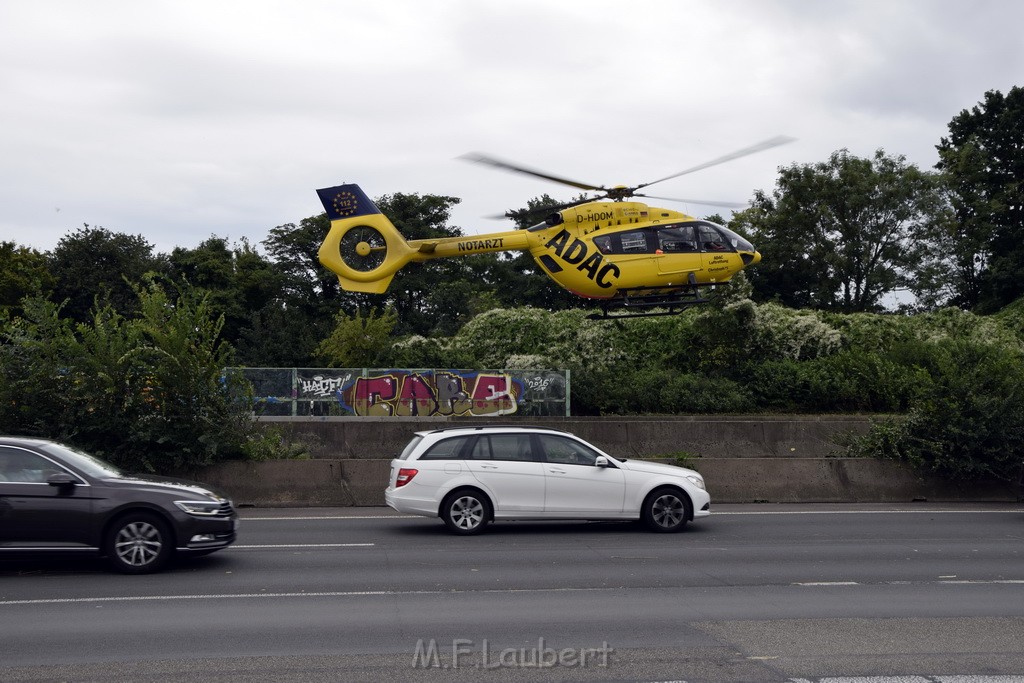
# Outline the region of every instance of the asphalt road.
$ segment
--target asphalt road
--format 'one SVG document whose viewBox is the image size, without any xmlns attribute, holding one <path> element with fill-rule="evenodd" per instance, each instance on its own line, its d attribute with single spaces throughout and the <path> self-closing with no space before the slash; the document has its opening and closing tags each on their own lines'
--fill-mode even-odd
<svg viewBox="0 0 1024 683">
<path fill-rule="evenodd" d="M 449 536 L 439 521 L 401 516 L 383 508 L 245 510 L 239 543 L 216 555 L 178 562 L 162 574 L 130 578 L 109 573 L 100 561 L 82 558 L 0 558 L 0 680 L 284 681 L 495 681 L 576 680 L 769 682 L 887 676 L 912 681 L 1024 681 L 1024 506 L 914 504 L 897 506 L 723 505 L 679 535 L 657 535 L 624 523 L 500 523 L 478 538 Z"/>
</svg>

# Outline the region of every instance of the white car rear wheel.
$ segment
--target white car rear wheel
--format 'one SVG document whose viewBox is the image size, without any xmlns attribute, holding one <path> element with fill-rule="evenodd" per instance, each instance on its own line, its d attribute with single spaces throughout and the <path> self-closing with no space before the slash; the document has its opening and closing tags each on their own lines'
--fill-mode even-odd
<svg viewBox="0 0 1024 683">
<path fill-rule="evenodd" d="M 486 497 L 477 491 L 469 489 L 452 492 L 446 497 L 441 506 L 441 516 L 448 529 L 454 533 L 462 535 L 473 535 L 481 532 L 489 522 L 491 515 L 489 502 Z"/>
</svg>

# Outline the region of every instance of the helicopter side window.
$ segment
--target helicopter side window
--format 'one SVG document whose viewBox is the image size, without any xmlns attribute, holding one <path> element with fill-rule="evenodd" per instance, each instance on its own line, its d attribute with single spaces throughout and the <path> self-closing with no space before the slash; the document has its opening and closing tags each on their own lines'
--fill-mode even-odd
<svg viewBox="0 0 1024 683">
<path fill-rule="evenodd" d="M 701 224 L 697 226 L 699 242 L 704 251 L 733 251 L 728 246 L 720 233 L 713 227 L 707 224 Z"/>
<path fill-rule="evenodd" d="M 642 231 L 626 233 L 621 235 L 621 249 L 622 253 L 645 253 L 649 252 L 647 235 Z"/>
<path fill-rule="evenodd" d="M 689 225 L 665 228 L 658 231 L 659 243 L 659 248 L 665 253 L 681 253 L 697 251 L 697 245 L 694 233 L 693 226 Z"/>
<path fill-rule="evenodd" d="M 612 240 L 612 235 L 607 235 L 594 238 L 594 244 L 602 254 L 607 254 L 612 253 L 613 249 Z"/>
</svg>

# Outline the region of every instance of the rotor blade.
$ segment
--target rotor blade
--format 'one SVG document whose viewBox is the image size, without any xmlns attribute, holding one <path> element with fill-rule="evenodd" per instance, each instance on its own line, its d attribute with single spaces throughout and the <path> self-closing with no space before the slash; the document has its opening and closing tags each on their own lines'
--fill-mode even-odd
<svg viewBox="0 0 1024 683">
<path fill-rule="evenodd" d="M 651 182 L 638 185 L 637 189 L 661 182 L 701 170 L 765 150 L 795 141 L 796 138 L 785 136 L 777 136 L 743 149 L 734 152 L 685 170 Z"/>
<path fill-rule="evenodd" d="M 587 203 L 599 200 L 601 198 L 583 198 L 569 202 L 545 206 L 541 206 L 530 209 L 525 209 L 514 211 L 509 211 L 501 215 L 494 215 L 486 216 L 486 218 L 492 218 L 501 219 L 514 218 L 513 214 L 517 214 L 527 216 L 556 213 L 560 211 Z"/>
<path fill-rule="evenodd" d="M 739 209 L 748 207 L 750 203 L 744 203 L 729 201 L 718 201 L 690 199 L 666 197 L 653 196 L 644 194 L 637 193 L 634 196 L 650 199 L 712 206 L 726 208 L 732 208 Z"/>
<path fill-rule="evenodd" d="M 472 162 L 481 163 L 505 170 L 521 173 L 585 190 L 604 190 L 603 187 L 578 182 L 555 176 L 478 153 L 468 153 L 458 157 Z"/>
</svg>

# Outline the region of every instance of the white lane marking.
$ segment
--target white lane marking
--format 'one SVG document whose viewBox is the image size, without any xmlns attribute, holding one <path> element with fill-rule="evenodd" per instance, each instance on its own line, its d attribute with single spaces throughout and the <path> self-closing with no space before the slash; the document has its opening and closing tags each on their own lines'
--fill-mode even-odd
<svg viewBox="0 0 1024 683">
<path fill-rule="evenodd" d="M 295 598 L 407 596 L 426 595 L 481 594 L 536 593 L 608 591 L 612 588 L 601 588 L 584 587 L 578 588 L 526 589 L 441 590 L 421 590 L 399 591 L 390 590 L 372 591 L 341 591 L 220 594 L 128 596 L 4 600 L 0 600 L 0 607 L 22 605 L 128 602 L 230 599 Z"/>
<path fill-rule="evenodd" d="M 164 601 L 210 600 L 216 599 L 229 600 L 276 598 L 373 597 L 387 597 L 474 594 L 480 595 L 489 594 L 566 593 L 605 592 L 622 590 L 615 587 L 561 587 L 557 588 L 521 588 L 418 590 L 398 591 L 394 590 L 362 591 L 290 592 L 273 592 L 225 594 L 123 596 L 0 600 L 0 607 L 24 605 L 70 604 Z M 863 585 L 855 582 L 817 582 L 790 584 L 796 586 L 809 587 Z M 973 581 L 972 584 L 1023 584 L 1024 580 L 995 580 L 991 581 Z M 923 585 L 933 585 L 928 582 L 922 582 Z M 894 582 L 902 585 L 908 582 Z"/>
<path fill-rule="evenodd" d="M 929 675 L 923 676 L 915 675 L 893 676 L 851 676 L 816 678 L 790 678 L 786 683 L 1024 683 L 1024 676 L 1014 675 L 967 675 Z"/>
<path fill-rule="evenodd" d="M 268 521 L 296 521 L 319 520 L 357 520 L 380 519 L 411 519 L 418 518 L 418 516 L 410 515 L 345 516 L 343 515 L 335 516 L 293 516 L 271 517 L 248 517 L 241 514 L 240 519 L 245 522 Z"/>
<path fill-rule="evenodd" d="M 710 517 L 724 516 L 791 515 L 895 514 L 960 514 L 1021 513 L 1024 508 L 977 510 L 937 509 L 905 510 L 888 509 L 876 510 L 807 510 L 773 511 L 769 510 L 755 511 L 713 511 Z M 243 522 L 274 521 L 342 520 L 410 519 L 423 518 L 417 515 L 348 515 L 256 517 L 248 517 L 243 514 L 241 518 Z"/>
<path fill-rule="evenodd" d="M 936 583 L 947 585 L 972 585 L 979 584 L 983 585 L 1004 584 L 1024 584 L 1024 580 L 941 580 Z"/>
<path fill-rule="evenodd" d="M 909 581 L 903 580 L 866 583 L 851 581 L 796 582 L 791 584 L 792 586 L 813 587 L 856 586 L 867 586 L 890 585 L 896 586 L 931 585 L 1017 585 L 1024 584 L 1024 580 L 1018 579 L 995 580 L 948 580 L 926 581 Z"/>
<path fill-rule="evenodd" d="M 1013 513 L 1020 514 L 1024 508 L 1012 509 L 970 510 L 941 509 L 925 510 L 895 510 L 891 509 L 879 510 L 831 510 L 785 511 L 714 511 L 711 516 L 784 515 L 831 515 L 854 514 L 978 514 L 1001 513 Z"/>
<path fill-rule="evenodd" d="M 822 582 L 798 582 L 792 585 L 795 585 L 808 587 L 827 586 L 848 586 L 861 585 L 860 583 L 851 581 L 824 581 Z"/>
<path fill-rule="evenodd" d="M 321 544 L 267 544 L 245 545 L 232 545 L 227 549 L 260 549 L 307 548 L 355 547 L 371 547 L 376 545 L 373 543 L 323 543 Z"/>
</svg>

